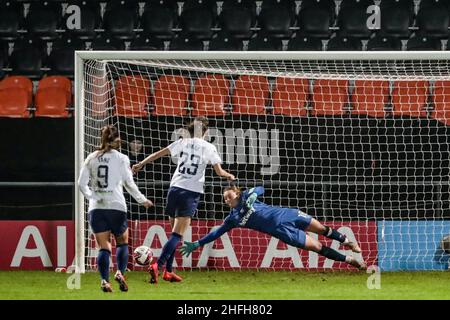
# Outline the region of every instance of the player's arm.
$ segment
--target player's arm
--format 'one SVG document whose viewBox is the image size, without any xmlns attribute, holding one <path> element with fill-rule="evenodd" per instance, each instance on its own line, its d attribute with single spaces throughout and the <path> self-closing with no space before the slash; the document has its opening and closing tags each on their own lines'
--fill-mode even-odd
<svg viewBox="0 0 450 320">
<path fill-rule="evenodd" d="M 134 173 L 136 173 L 142 169 L 145 165 L 158 159 L 165 156 L 170 154 L 170 152 L 169 147 L 166 147 L 154 153 L 153 153 L 147 157 L 142 161 L 134 165 L 133 164 L 132 171 Z"/>
<path fill-rule="evenodd" d="M 153 206 L 153 203 L 144 196 L 140 191 L 134 181 L 132 172 L 130 168 L 130 163 L 128 158 L 126 158 L 121 169 L 122 170 L 122 174 L 123 184 L 125 188 L 128 192 L 139 204 L 144 206 L 147 208 Z"/>
<path fill-rule="evenodd" d="M 78 179 L 78 183 L 79 189 L 82 193 L 86 199 L 91 200 L 97 200 L 97 201 L 101 199 L 97 194 L 90 189 L 88 185 L 89 183 L 90 177 L 88 165 L 88 160 L 87 158 L 83 165 Z"/>
<path fill-rule="evenodd" d="M 264 187 L 260 186 L 258 186 L 253 188 L 252 188 L 247 191 L 247 196 L 246 205 L 248 209 L 252 208 L 254 203 L 257 199 L 260 196 L 264 194 Z"/>
<path fill-rule="evenodd" d="M 233 227 L 232 225 L 228 223 L 224 223 L 219 227 L 202 238 L 200 240 L 193 242 L 184 241 L 184 245 L 180 248 L 180 252 L 184 255 L 189 256 L 193 251 L 199 247 L 211 242 L 214 241 L 219 238 L 225 233 L 232 229 Z"/>
<path fill-rule="evenodd" d="M 213 167 L 215 172 L 218 176 L 223 177 L 229 180 L 235 180 L 235 176 L 232 174 L 228 172 L 222 168 L 220 163 L 216 163 Z"/>
</svg>

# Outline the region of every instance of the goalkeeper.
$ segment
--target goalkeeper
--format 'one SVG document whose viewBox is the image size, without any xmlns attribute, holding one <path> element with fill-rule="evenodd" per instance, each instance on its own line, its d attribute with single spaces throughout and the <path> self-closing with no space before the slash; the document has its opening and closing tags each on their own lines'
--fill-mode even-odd
<svg viewBox="0 0 450 320">
<path fill-rule="evenodd" d="M 332 260 L 344 262 L 362 270 L 366 269 L 367 267 L 364 261 L 359 261 L 353 257 L 344 255 L 333 249 L 324 245 L 320 242 L 306 234 L 306 232 L 311 232 L 322 235 L 331 239 L 339 241 L 342 245 L 359 254 L 361 250 L 357 243 L 349 241 L 346 236 L 331 228 L 323 225 L 317 220 L 297 209 L 271 206 L 257 200 L 264 192 L 264 187 L 256 187 L 242 192 L 240 188 L 233 186 L 226 188 L 223 194 L 225 203 L 231 208 L 231 212 L 225 219 L 221 226 L 196 242 L 184 242 L 184 246 L 180 248 L 181 253 L 187 256 L 197 248 L 215 240 L 233 228 L 240 227 L 256 230 L 270 235 L 282 241 L 287 244 L 295 247 L 313 251 Z"/>
</svg>

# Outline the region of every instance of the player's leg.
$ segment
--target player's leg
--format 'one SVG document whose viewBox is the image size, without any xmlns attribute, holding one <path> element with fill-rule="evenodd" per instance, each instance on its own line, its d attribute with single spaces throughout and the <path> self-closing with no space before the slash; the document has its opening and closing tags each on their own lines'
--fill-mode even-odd
<svg viewBox="0 0 450 320">
<path fill-rule="evenodd" d="M 359 269 L 363 270 L 367 268 L 366 264 L 363 261 L 361 262 L 351 256 L 347 256 L 342 254 L 335 250 L 329 247 L 322 245 L 322 243 L 306 234 L 305 244 L 303 248 L 310 251 L 313 251 L 329 259 L 336 261 L 345 262 Z"/>
<path fill-rule="evenodd" d="M 167 261 L 175 251 L 178 244 L 181 240 L 184 233 L 189 226 L 191 221 L 191 217 L 190 216 L 186 217 L 176 217 L 174 221 L 174 226 L 171 235 L 162 250 L 162 252 L 157 262 L 150 266 L 150 283 L 157 283 L 158 279 L 158 274 L 163 268 Z"/>
<path fill-rule="evenodd" d="M 120 290 L 125 292 L 128 291 L 128 286 L 126 280 L 124 276 L 126 269 L 128 261 L 129 254 L 128 241 L 129 234 L 129 230 L 127 227 L 126 231 L 119 236 L 115 236 L 116 242 L 116 258 L 118 270 L 117 271 L 114 278 L 119 284 Z"/>
<path fill-rule="evenodd" d="M 98 269 L 101 276 L 101 289 L 105 292 L 113 292 L 109 280 L 110 257 L 111 255 L 111 244 L 110 240 L 111 234 L 109 230 L 105 232 L 96 233 L 95 236 L 99 249 L 97 260 Z"/>
<path fill-rule="evenodd" d="M 164 281 L 174 282 L 178 282 L 182 281 L 182 278 L 178 275 L 173 272 L 173 264 L 176 252 L 176 248 L 171 256 L 167 259 L 166 266 L 163 276 Z M 175 220 L 174 218 L 170 218 L 170 222 L 172 230 L 174 229 Z"/>
<path fill-rule="evenodd" d="M 310 223 L 306 230 L 306 231 L 315 233 L 340 242 L 343 246 L 350 248 L 353 252 L 360 253 L 361 249 L 357 243 L 349 241 L 345 235 L 330 227 L 326 226 L 322 224 L 316 219 L 312 218 Z"/>
<path fill-rule="evenodd" d="M 97 259 L 98 270 L 101 276 L 101 289 L 105 292 L 112 292 L 111 286 L 109 282 L 109 270 L 111 251 L 111 245 L 110 241 L 111 235 L 111 230 L 108 222 L 105 217 L 105 210 L 95 209 L 89 212 L 89 222 L 95 236 L 98 248 L 99 248 Z"/>
</svg>

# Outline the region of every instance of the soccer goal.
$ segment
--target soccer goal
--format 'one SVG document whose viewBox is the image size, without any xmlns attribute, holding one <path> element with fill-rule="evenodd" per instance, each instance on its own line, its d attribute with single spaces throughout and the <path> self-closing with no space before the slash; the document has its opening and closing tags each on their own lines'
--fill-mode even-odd
<svg viewBox="0 0 450 320">
<path fill-rule="evenodd" d="M 84 159 L 99 143 L 100 128 L 109 123 L 119 127 L 123 152 L 129 156 L 132 164 L 174 141 L 181 135 L 183 124 L 197 116 L 207 116 L 209 123 L 208 140 L 215 144 L 223 160 L 223 166 L 238 177 L 238 185 L 244 188 L 260 185 L 265 187 L 264 201 L 268 204 L 299 208 L 359 242 L 368 265 L 377 265 L 383 270 L 423 270 L 448 268 L 449 255 L 439 249 L 440 240 L 450 233 L 449 181 L 450 147 L 450 52 L 108 52 L 76 51 L 75 99 L 76 103 L 76 176 Z M 247 229 L 236 229 L 187 258 L 177 255 L 175 267 L 189 269 L 249 269 L 324 270 L 347 269 L 345 265 L 285 245 L 276 239 Z M 164 215 L 165 197 L 177 159 L 165 158 L 147 166 L 135 178 L 142 192 L 156 204 L 149 210 L 140 207 L 128 196 L 131 249 L 146 244 L 158 256 L 170 230 L 168 218 Z M 229 212 L 222 200 L 222 190 L 229 184 L 215 176 L 210 168 L 206 175 L 205 193 L 191 227 L 184 236 L 185 240 L 197 240 L 219 224 Z M 87 206 L 80 192 L 76 192 L 76 264 L 82 271 L 95 269 L 96 245 L 87 223 Z M 339 244 L 320 238 L 323 242 L 343 252 Z M 137 268 L 130 260 L 130 268 Z"/>
</svg>

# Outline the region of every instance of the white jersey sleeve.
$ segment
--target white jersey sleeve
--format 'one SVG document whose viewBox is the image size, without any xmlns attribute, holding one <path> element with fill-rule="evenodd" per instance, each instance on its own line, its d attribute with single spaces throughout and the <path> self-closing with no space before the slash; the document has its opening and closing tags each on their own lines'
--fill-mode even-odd
<svg viewBox="0 0 450 320">
<path fill-rule="evenodd" d="M 83 194 L 86 199 L 91 200 L 97 201 L 101 198 L 94 193 L 89 187 L 90 177 L 90 171 L 89 164 L 90 166 L 90 161 L 92 158 L 92 153 L 91 155 L 87 157 L 83 164 L 78 180 L 78 183 L 79 189 Z"/>
<path fill-rule="evenodd" d="M 123 165 L 121 169 L 123 182 L 125 188 L 132 197 L 140 204 L 144 203 L 147 199 L 146 198 L 139 190 L 137 186 L 134 181 L 133 176 L 131 169 L 130 162 L 129 158 L 127 156 L 123 155 Z"/>
<path fill-rule="evenodd" d="M 209 154 L 208 159 L 210 164 L 214 166 L 214 165 L 222 163 L 222 160 L 219 154 L 218 153 L 217 149 L 214 145 L 210 144 L 209 145 Z"/>
<path fill-rule="evenodd" d="M 182 150 L 183 146 L 183 139 L 178 139 L 180 140 L 175 141 L 172 143 L 167 147 L 169 150 L 172 157 L 178 157 L 178 156 Z"/>
</svg>

